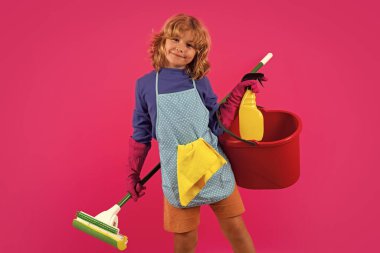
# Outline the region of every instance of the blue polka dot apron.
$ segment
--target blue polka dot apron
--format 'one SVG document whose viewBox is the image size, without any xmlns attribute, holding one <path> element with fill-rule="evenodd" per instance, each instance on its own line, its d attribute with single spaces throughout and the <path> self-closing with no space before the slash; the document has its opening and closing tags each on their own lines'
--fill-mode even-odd
<svg viewBox="0 0 380 253">
<path fill-rule="evenodd" d="M 195 82 L 193 79 L 193 88 L 183 91 L 162 94 L 158 94 L 158 73 L 156 73 L 156 82 L 155 86 L 156 94 L 157 113 L 156 128 L 156 136 L 159 146 L 163 191 L 170 204 L 179 208 L 184 208 L 197 206 L 214 203 L 226 198 L 233 192 L 235 185 L 235 179 L 229 162 L 226 156 L 218 144 L 218 138 L 212 132 L 208 126 L 209 122 L 209 112 L 203 103 L 196 88 Z M 184 198 L 183 191 L 190 194 L 191 198 Z M 189 188 L 189 184 L 195 186 Z M 199 190 L 194 192 L 194 188 Z"/>
</svg>

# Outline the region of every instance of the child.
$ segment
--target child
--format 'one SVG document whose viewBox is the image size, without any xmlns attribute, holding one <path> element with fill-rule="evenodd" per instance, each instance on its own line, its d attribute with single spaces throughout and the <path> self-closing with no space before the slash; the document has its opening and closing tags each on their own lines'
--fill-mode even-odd
<svg viewBox="0 0 380 253">
<path fill-rule="evenodd" d="M 237 84 L 224 104 L 219 107 L 217 100 L 206 74 L 210 68 L 207 59 L 210 46 L 210 41 L 207 29 L 195 18 L 182 13 L 167 20 L 162 30 L 153 39 L 150 52 L 154 70 L 138 79 L 136 85 L 136 101 L 133 119 L 134 132 L 129 141 L 129 149 L 127 189 L 135 201 L 144 194 L 145 187 L 139 183 L 141 169 L 151 145 L 152 137 L 158 140 L 161 165 L 162 185 L 164 196 L 164 230 L 174 233 L 174 244 L 175 252 L 194 252 L 197 244 L 197 228 L 199 224 L 200 206 L 209 204 L 217 217 L 223 232 L 230 242 L 234 252 L 255 252 L 253 243 L 241 216 L 245 210 L 228 160 L 219 145 L 217 136 L 223 132 L 217 122 L 216 111 L 220 109 L 222 122 L 227 128 L 231 124 L 246 88 L 250 87 L 254 92 L 258 92 L 256 80 L 249 80 Z"/>
</svg>

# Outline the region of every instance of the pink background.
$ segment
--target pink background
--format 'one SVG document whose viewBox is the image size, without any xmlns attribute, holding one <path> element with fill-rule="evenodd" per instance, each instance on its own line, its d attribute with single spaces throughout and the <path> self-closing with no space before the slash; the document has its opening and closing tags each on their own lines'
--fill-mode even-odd
<svg viewBox="0 0 380 253">
<path fill-rule="evenodd" d="M 125 194 L 124 172 L 127 155 L 127 141 L 132 132 L 131 123 L 134 99 L 134 85 L 136 79 L 151 70 L 147 50 L 152 32 L 157 32 L 169 16 L 181 12 L 194 15 L 203 21 L 209 29 L 213 43 L 210 58 L 212 68 L 209 77 L 217 94 L 222 99 L 245 73 L 249 71 L 269 51 L 275 56 L 262 70 L 270 79 L 258 97 L 259 104 L 271 109 L 285 109 L 296 113 L 302 118 L 304 127 L 301 136 L 301 178 L 294 186 L 283 190 L 241 191 L 247 210 L 244 216 L 258 252 L 380 252 L 379 241 L 379 152 L 375 145 L 379 138 L 379 109 L 377 80 L 379 56 L 379 7 L 376 1 L 272 1 L 121 1 L 110 1 L 2 1 L 0 7 L 1 45 L 0 50 L 1 102 L 1 172 L 0 183 L 1 205 L 0 252 L 118 252 L 113 248 L 75 229 L 70 225 L 78 209 L 94 215 L 112 206 Z M 121 231 L 130 238 L 128 252 L 172 252 L 172 236 L 162 229 L 162 198 L 160 176 L 156 175 L 147 185 L 147 195 L 137 203 L 128 202 L 119 215 Z M 202 211 L 198 252 L 232 252 L 211 211 L 206 207 Z M 156 142 L 144 166 L 144 174 L 159 162 Z"/>
</svg>

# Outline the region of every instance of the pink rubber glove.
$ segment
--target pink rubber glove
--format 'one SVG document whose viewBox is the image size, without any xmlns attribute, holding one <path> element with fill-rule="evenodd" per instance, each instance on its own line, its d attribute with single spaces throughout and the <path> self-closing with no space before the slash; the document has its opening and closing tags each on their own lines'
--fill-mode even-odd
<svg viewBox="0 0 380 253">
<path fill-rule="evenodd" d="M 127 166 L 127 191 L 131 194 L 131 198 L 136 201 L 145 194 L 144 190 L 147 188 L 140 183 L 140 176 L 143 165 L 146 157 L 151 147 L 151 144 L 146 144 L 140 143 L 136 141 L 130 136 L 129 143 L 129 152 Z"/>
<path fill-rule="evenodd" d="M 233 90 L 232 90 L 225 103 L 221 104 L 219 108 L 220 114 L 220 118 L 223 125 L 228 129 L 231 125 L 234 119 L 241 102 L 242 98 L 243 97 L 247 87 L 250 87 L 251 89 L 254 93 L 258 93 L 259 91 L 258 85 L 256 85 L 260 82 L 257 80 L 246 80 L 237 84 Z M 267 81 L 267 78 L 263 77 L 259 79 L 262 81 Z"/>
</svg>

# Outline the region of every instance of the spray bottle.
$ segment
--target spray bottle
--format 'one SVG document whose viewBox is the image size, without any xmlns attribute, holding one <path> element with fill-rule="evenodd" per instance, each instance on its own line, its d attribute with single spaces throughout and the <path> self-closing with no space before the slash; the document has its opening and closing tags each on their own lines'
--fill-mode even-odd
<svg viewBox="0 0 380 253">
<path fill-rule="evenodd" d="M 254 92 L 248 87 L 242 99 L 239 110 L 239 125 L 240 135 L 242 139 L 248 140 L 252 140 L 261 141 L 263 137 L 264 133 L 264 119 L 261 111 L 257 108 L 256 103 L 256 97 Z M 273 55 L 272 53 L 268 53 L 252 71 L 248 74 L 255 73 L 271 59 Z"/>
</svg>

